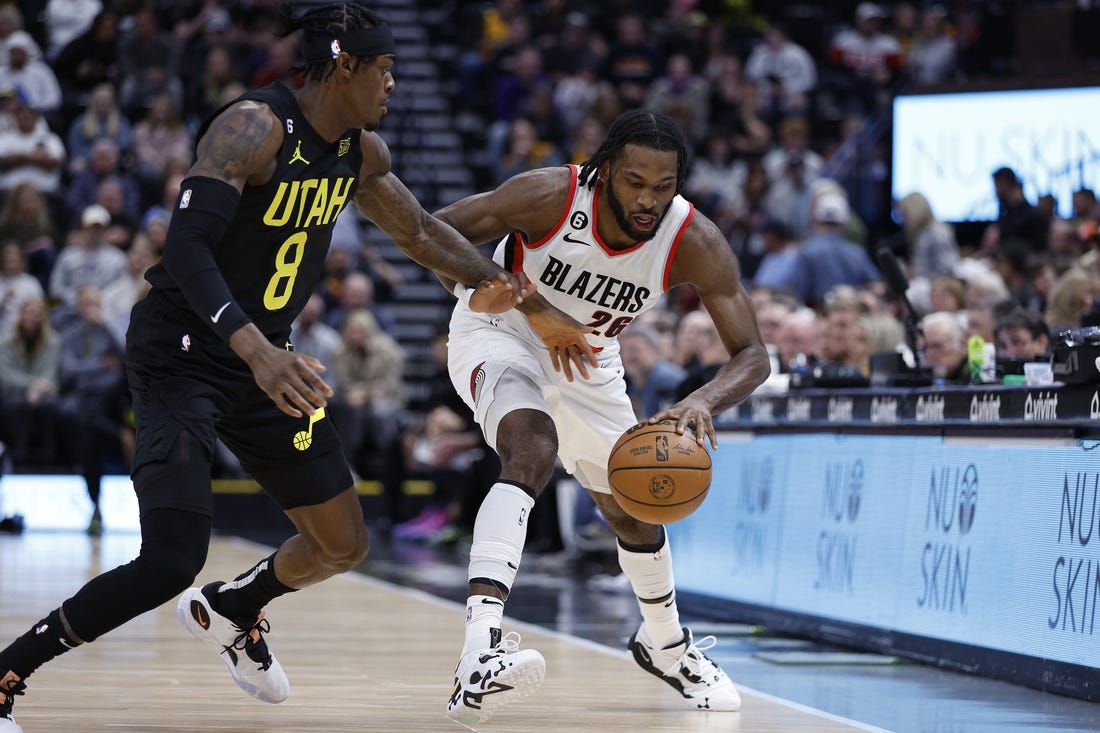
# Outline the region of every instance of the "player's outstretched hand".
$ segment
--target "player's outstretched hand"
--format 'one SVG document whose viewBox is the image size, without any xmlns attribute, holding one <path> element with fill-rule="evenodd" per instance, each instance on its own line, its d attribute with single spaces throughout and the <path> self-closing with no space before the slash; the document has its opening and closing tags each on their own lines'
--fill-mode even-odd
<svg viewBox="0 0 1100 733">
<path fill-rule="evenodd" d="M 694 431 L 696 442 L 700 445 L 705 445 L 708 441 L 712 449 L 717 449 L 717 441 L 711 413 L 709 407 L 701 400 L 690 395 L 679 402 L 651 416 L 646 422 L 653 424 L 665 420 L 675 421 L 677 432 L 683 434 L 687 428 Z"/>
<path fill-rule="evenodd" d="M 304 414 L 312 415 L 316 409 L 326 406 L 328 398 L 333 395 L 333 390 L 318 374 L 326 370 L 323 364 L 314 357 L 272 347 L 263 357 L 250 363 L 256 382 L 284 413 L 297 418 Z"/>
<path fill-rule="evenodd" d="M 492 277 L 480 282 L 470 298 L 469 305 L 472 310 L 485 313 L 500 313 L 509 310 L 535 292 L 535 285 L 521 273 L 510 273 L 500 272 Z"/>
<path fill-rule="evenodd" d="M 592 346 L 585 340 L 585 335 L 594 331 L 592 327 L 581 324 L 570 316 L 540 297 L 528 301 L 538 300 L 537 307 L 525 308 L 524 312 L 532 329 L 538 334 L 548 348 L 554 370 L 564 373 L 567 381 L 574 381 L 574 369 L 584 379 L 589 379 L 588 366 L 595 368 L 598 364 Z"/>
</svg>

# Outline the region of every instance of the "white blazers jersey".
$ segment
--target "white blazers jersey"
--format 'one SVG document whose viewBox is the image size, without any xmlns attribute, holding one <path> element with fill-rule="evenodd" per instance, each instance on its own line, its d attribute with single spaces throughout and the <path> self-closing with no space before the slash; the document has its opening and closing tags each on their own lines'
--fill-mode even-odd
<svg viewBox="0 0 1100 733">
<path fill-rule="evenodd" d="M 513 272 L 523 272 L 538 288 L 538 292 L 552 304 L 578 321 L 596 329 L 585 338 L 598 351 L 612 347 L 617 354 L 616 336 L 639 314 L 653 307 L 667 290 L 670 268 L 681 238 L 695 213 L 692 204 L 679 195 L 674 198 L 654 237 L 624 250 L 613 250 L 604 243 L 597 232 L 597 203 L 602 182 L 597 182 L 593 189 L 578 184 L 578 166 L 570 165 L 571 178 L 569 199 L 554 228 L 539 241 L 529 242 L 517 231 L 498 244 L 494 256 L 496 263 Z M 521 313 L 514 310 L 502 314 L 504 322 L 542 344 L 541 339 L 531 331 Z"/>
</svg>

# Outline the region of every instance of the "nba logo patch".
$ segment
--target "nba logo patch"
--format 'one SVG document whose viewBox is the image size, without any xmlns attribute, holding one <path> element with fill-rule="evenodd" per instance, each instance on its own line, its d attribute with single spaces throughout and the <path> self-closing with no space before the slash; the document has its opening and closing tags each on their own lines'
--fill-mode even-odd
<svg viewBox="0 0 1100 733">
<path fill-rule="evenodd" d="M 184 334 L 181 339 L 181 350 L 189 353 L 191 346 L 191 338 L 188 334 Z"/>
<path fill-rule="evenodd" d="M 331 42 L 330 47 L 331 55 L 333 59 L 337 58 L 341 52 L 341 47 L 339 39 L 335 39 Z"/>
<path fill-rule="evenodd" d="M 189 204 L 192 194 L 192 189 L 185 189 L 182 194 L 179 206 L 179 208 L 183 209 L 188 208 Z"/>
</svg>

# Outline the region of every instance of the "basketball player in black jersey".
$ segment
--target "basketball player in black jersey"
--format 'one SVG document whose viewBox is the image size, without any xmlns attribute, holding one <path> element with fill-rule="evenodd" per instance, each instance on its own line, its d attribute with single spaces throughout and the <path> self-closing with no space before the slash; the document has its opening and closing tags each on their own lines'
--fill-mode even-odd
<svg viewBox="0 0 1100 733">
<path fill-rule="evenodd" d="M 379 124 L 395 84 L 393 35 L 379 17 L 355 3 L 313 3 L 303 12 L 285 9 L 287 33 L 301 27 L 305 85 L 294 93 L 277 84 L 247 93 L 222 109 L 200 131 L 196 160 L 181 188 L 161 262 L 147 274 L 153 290 L 134 308 L 127 340 L 127 361 L 137 423 L 137 442 L 132 470 L 141 516 L 142 546 L 137 559 L 94 579 L 0 652 L 0 733 L 22 733 L 12 717 L 12 704 L 32 672 L 59 654 L 98 637 L 181 593 L 177 615 L 188 630 L 213 645 L 242 689 L 266 702 L 281 702 L 290 691 L 285 674 L 264 641 L 263 607 L 272 599 L 350 569 L 362 560 L 369 546 L 362 513 L 336 432 L 324 412 L 332 391 L 319 374 L 321 362 L 290 349 L 290 327 L 318 281 L 336 216 L 351 201 L 417 262 L 470 287 L 460 293 L 477 310 L 500 313 L 521 301 L 527 286 L 498 267 L 450 227 L 428 214 L 391 172 L 387 145 L 369 130 Z M 205 563 L 211 529 L 211 456 L 218 436 L 294 522 L 298 532 L 271 555 L 232 581 L 187 589 Z"/>
</svg>

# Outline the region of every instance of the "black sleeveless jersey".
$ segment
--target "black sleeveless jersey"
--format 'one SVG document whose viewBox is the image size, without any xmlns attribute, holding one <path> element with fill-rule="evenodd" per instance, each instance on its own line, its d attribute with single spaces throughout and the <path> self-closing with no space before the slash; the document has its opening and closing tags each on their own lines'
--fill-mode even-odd
<svg viewBox="0 0 1100 733">
<path fill-rule="evenodd" d="M 292 324 L 319 282 L 337 216 L 353 200 L 362 160 L 359 129 L 350 129 L 334 143 L 327 142 L 310 126 L 290 90 L 279 82 L 243 94 L 234 101 L 253 100 L 266 103 L 283 123 L 284 138 L 271 179 L 262 186 L 245 186 L 235 215 L 222 239 L 213 246 L 213 256 L 234 298 L 260 331 L 275 344 L 282 346 L 290 332 Z M 159 293 L 200 321 L 162 264 L 157 264 L 146 275 L 154 287 L 151 295 Z M 210 120 L 200 130 L 195 142 L 205 133 Z"/>
</svg>

